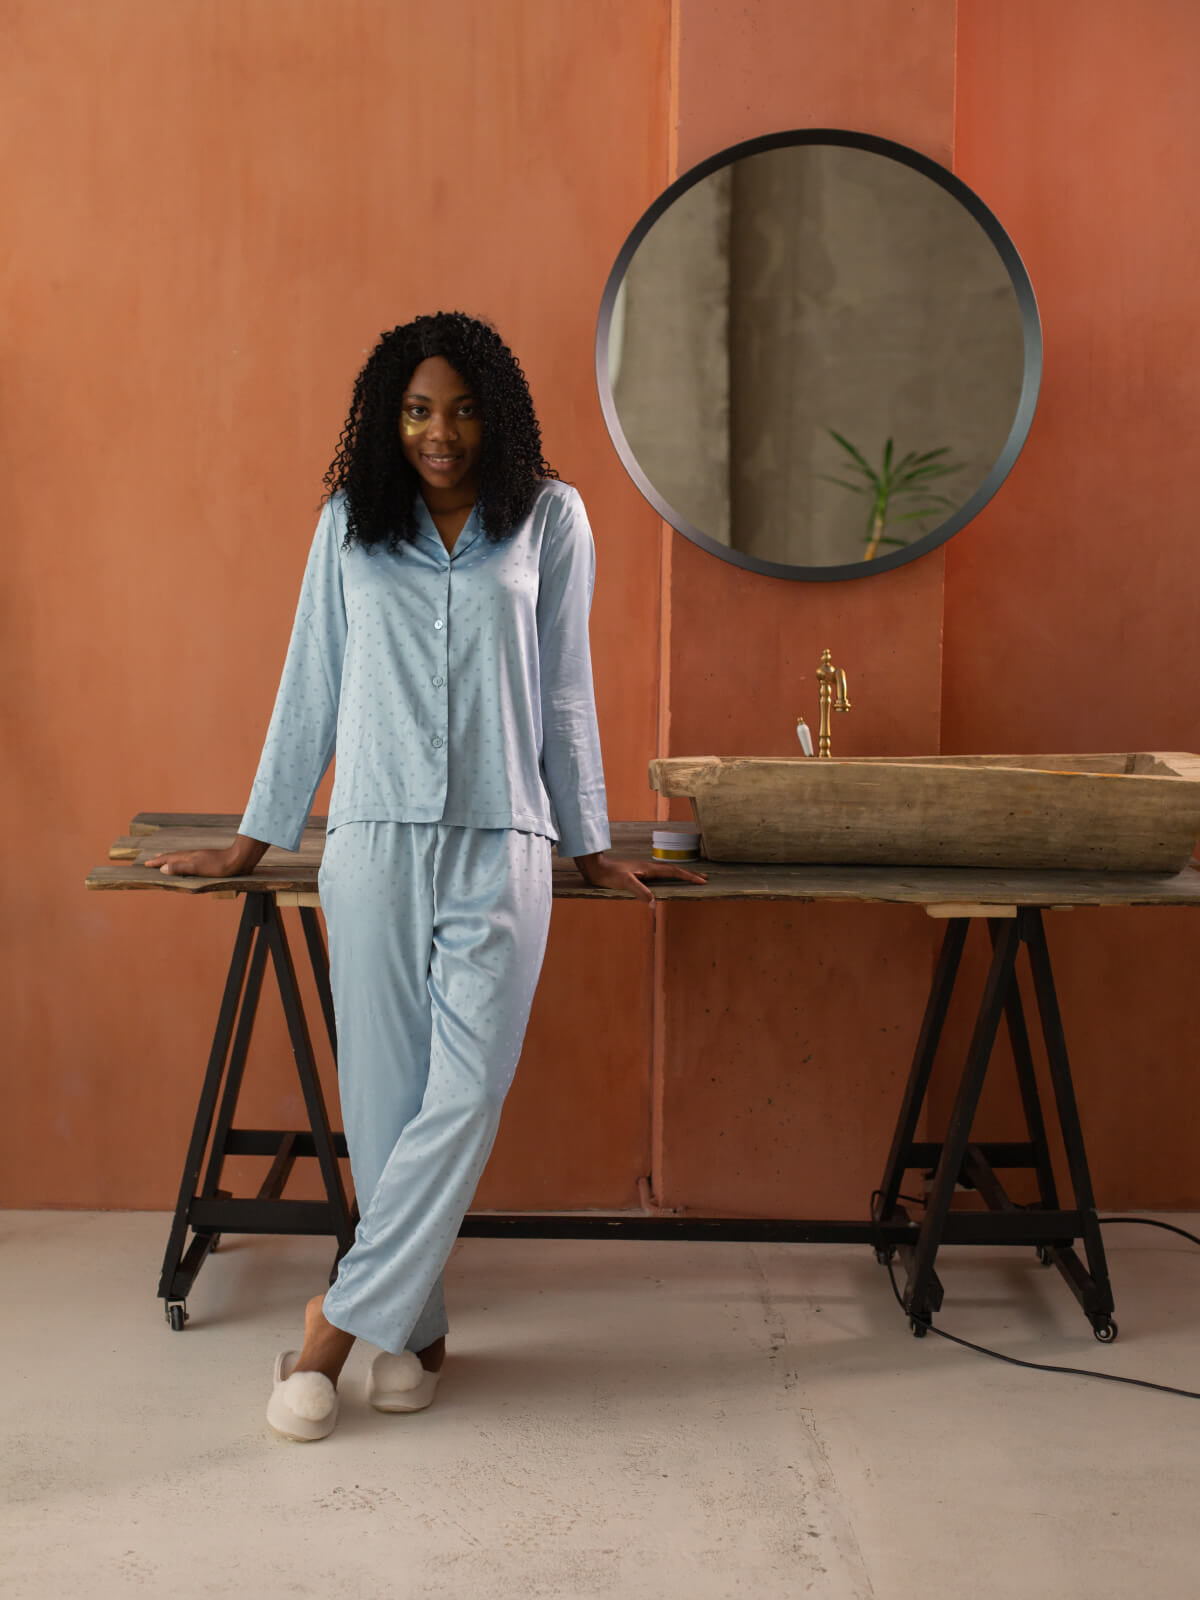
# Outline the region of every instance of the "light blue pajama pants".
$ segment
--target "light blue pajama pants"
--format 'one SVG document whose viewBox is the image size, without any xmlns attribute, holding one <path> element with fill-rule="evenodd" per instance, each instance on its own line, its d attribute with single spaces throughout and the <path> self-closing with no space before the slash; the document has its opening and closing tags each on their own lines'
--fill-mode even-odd
<svg viewBox="0 0 1200 1600">
<path fill-rule="evenodd" d="M 337 1028 L 339 1093 L 360 1218 L 354 1240 L 324 1301 L 324 1315 L 336 1326 L 393 1353 L 423 1349 L 447 1332 L 443 1269 L 494 1142 L 505 1097 L 516 1069 L 544 953 L 551 907 L 551 843 L 545 837 L 511 830 L 378 821 L 343 823 L 328 834 L 318 880 L 328 937 L 331 987 Z"/>
</svg>

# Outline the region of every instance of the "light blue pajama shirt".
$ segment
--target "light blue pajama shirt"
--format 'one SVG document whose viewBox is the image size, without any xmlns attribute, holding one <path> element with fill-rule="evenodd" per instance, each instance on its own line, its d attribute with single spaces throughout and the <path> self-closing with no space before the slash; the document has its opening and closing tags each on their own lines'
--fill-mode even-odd
<svg viewBox="0 0 1200 1600">
<path fill-rule="evenodd" d="M 240 833 L 293 851 L 298 848 L 320 779 L 338 751 L 327 828 L 353 821 L 437 822 L 477 828 L 511 828 L 556 839 L 562 856 L 595 853 L 610 843 L 587 635 L 596 558 L 582 499 L 573 487 L 550 479 L 540 487 L 532 511 L 511 536 L 496 544 L 485 537 L 475 507 L 448 554 L 422 498 L 417 496 L 418 536 L 397 554 L 355 546 L 344 552 L 345 496 L 336 492 L 323 509 L 310 552 L 275 706 Z"/>
<path fill-rule="evenodd" d="M 550 839 L 565 857 L 598 852 L 610 844 L 588 639 L 595 550 L 581 498 L 573 487 L 551 479 L 540 485 L 531 514 L 502 542 L 487 540 L 474 507 L 450 554 L 418 495 L 418 536 L 399 551 L 345 549 L 345 496 L 336 492 L 322 510 L 309 555 L 283 672 L 241 833 L 288 849 L 298 848 L 319 782 L 337 750 L 321 880 L 339 1044 L 339 1088 L 361 1221 L 325 1303 L 328 1320 L 389 1350 L 422 1349 L 446 1331 L 442 1269 L 491 1147 L 520 1048 L 544 949 L 550 906 Z"/>
</svg>

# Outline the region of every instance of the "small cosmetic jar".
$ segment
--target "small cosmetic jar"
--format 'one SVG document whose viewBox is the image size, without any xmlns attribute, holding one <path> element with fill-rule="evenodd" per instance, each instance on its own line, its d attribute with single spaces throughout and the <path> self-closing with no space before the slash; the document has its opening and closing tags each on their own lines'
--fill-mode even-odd
<svg viewBox="0 0 1200 1600">
<path fill-rule="evenodd" d="M 652 857 L 657 860 L 682 862 L 700 859 L 700 836 L 699 830 L 674 828 L 652 831 Z"/>
</svg>

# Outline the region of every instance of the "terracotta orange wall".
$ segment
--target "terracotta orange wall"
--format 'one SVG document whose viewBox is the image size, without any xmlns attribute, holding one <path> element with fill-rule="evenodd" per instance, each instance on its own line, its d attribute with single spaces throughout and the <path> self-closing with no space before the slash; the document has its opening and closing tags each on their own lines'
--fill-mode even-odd
<svg viewBox="0 0 1200 1600">
<path fill-rule="evenodd" d="M 599 8 L 542 0 L 467 0 L 454 8 L 452 49 L 443 17 L 407 0 L 106 1 L 22 0 L 6 8 L 4 189 L 10 221 L 3 439 L 6 491 L 4 814 L 10 843 L 1 931 L 7 1092 L 0 1197 L 8 1205 L 160 1207 L 173 1202 L 238 910 L 233 903 L 192 904 L 164 894 L 84 894 L 83 876 L 140 809 L 241 811 L 269 716 L 321 489 L 357 368 L 381 330 L 419 311 L 454 306 L 492 317 L 524 362 L 542 416 L 548 458 L 582 490 L 601 550 L 593 626 L 602 731 L 614 815 L 644 815 L 657 709 L 658 524 L 628 482 L 606 438 L 592 377 L 593 326 L 603 283 L 626 229 L 666 180 L 669 16 L 667 1 L 613 0 Z M 636 905 L 560 906 L 523 1070 L 481 1199 L 482 1204 L 631 1204 L 648 1161 L 651 916 Z M 243 1102 L 244 1125 L 297 1125 L 303 1117 L 277 1002 L 267 1000 Z"/>
<path fill-rule="evenodd" d="M 356 368 L 381 329 L 420 309 L 452 304 L 493 317 L 530 373 L 551 459 L 585 494 L 601 553 L 592 637 L 613 816 L 648 816 L 645 762 L 654 751 L 791 753 L 795 713 L 815 710 L 814 665 L 826 644 L 850 674 L 855 710 L 836 725 L 840 749 L 863 753 L 1002 748 L 1196 748 L 1189 443 L 1197 406 L 1194 212 L 1184 163 L 1200 132 L 1187 74 L 1200 24 L 1188 0 L 1155 0 L 1133 14 L 1118 0 L 922 0 L 607 0 L 463 0 L 452 53 L 425 8 L 407 0 L 75 3 L 21 0 L 7 8 L 5 191 L 13 218 L 2 434 L 9 505 L 3 800 L 10 844 L 3 939 L 7 1108 L 0 1125 L 0 1204 L 144 1207 L 171 1205 L 237 912 L 231 903 L 83 893 L 82 876 L 139 809 L 240 811 L 262 742 L 326 466 Z M 994 505 L 942 554 L 865 582 L 800 586 L 737 572 L 661 528 L 624 477 L 604 432 L 590 371 L 595 314 L 607 270 L 630 225 L 669 178 L 723 145 L 776 127 L 851 126 L 901 140 L 956 166 L 1005 221 L 1027 259 L 1046 319 L 1047 382 L 1027 452 Z M 560 903 L 526 1049 L 477 1203 L 497 1207 L 628 1206 L 647 1173 L 661 1202 L 707 1211 L 859 1212 L 880 1168 L 931 965 L 931 926 L 907 908 L 685 905 L 641 907 Z M 1188 916 L 1159 912 L 1056 917 L 1050 929 L 1103 1202 L 1194 1203 L 1189 988 L 1197 937 Z M 268 1001 L 239 1120 L 269 1127 L 303 1120 L 276 1002 Z"/>
<path fill-rule="evenodd" d="M 1196 686 L 1200 680 L 1195 499 L 1196 436 L 1200 430 L 1200 215 L 1195 202 L 1200 127 L 1193 66 L 1200 46 L 1200 10 L 1188 0 L 1150 0 L 1134 10 L 1120 0 L 960 0 L 955 167 L 1004 220 L 1029 268 L 1044 322 L 1045 376 L 1032 436 L 1009 482 L 976 523 L 947 547 L 942 747 L 948 751 L 1200 750 Z M 1200 951 L 1200 920 L 1187 911 L 1145 910 L 1052 914 L 1047 924 L 1099 1200 L 1108 1207 L 1198 1205 L 1195 975 Z"/>
</svg>

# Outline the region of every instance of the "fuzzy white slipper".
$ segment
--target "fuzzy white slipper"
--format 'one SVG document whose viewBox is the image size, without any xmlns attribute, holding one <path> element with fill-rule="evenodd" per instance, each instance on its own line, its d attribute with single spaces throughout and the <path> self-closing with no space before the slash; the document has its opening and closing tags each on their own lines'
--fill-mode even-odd
<svg viewBox="0 0 1200 1600">
<path fill-rule="evenodd" d="M 331 1380 L 323 1373 L 307 1371 L 296 1373 L 292 1371 L 299 1356 L 299 1351 L 290 1350 L 279 1353 L 275 1360 L 273 1390 L 267 1409 L 267 1421 L 276 1433 L 287 1439 L 306 1442 L 326 1437 L 333 1430 L 338 1414 L 338 1393 Z"/>
<path fill-rule="evenodd" d="M 383 1351 L 373 1360 L 367 1380 L 366 1397 L 372 1407 L 383 1412 L 412 1412 L 427 1407 L 434 1397 L 441 1372 L 426 1371 L 415 1352 L 406 1350 L 398 1355 Z"/>
</svg>

